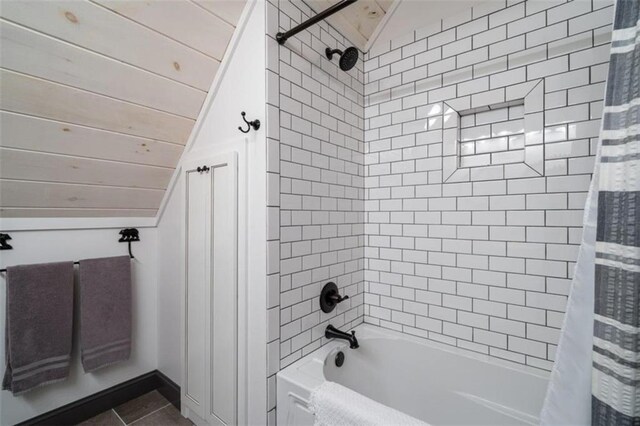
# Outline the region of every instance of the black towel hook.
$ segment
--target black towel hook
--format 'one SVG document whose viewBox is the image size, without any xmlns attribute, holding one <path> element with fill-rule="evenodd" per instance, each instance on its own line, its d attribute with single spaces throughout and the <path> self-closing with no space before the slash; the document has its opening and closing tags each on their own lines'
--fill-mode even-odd
<svg viewBox="0 0 640 426">
<path fill-rule="evenodd" d="M 12 239 L 9 234 L 1 233 L 0 234 L 0 250 L 10 250 L 14 248 L 11 245 L 7 243 L 7 240 L 11 240 Z"/>
<path fill-rule="evenodd" d="M 128 246 L 129 254 L 131 259 L 135 259 L 132 253 L 131 246 L 131 242 L 140 241 L 138 229 L 134 228 L 127 228 L 122 230 L 118 233 L 122 236 L 121 237 L 118 242 L 127 242 Z"/>
<path fill-rule="evenodd" d="M 131 259 L 135 259 L 132 253 L 131 246 L 131 242 L 140 241 L 139 233 L 136 228 L 128 228 L 122 229 L 119 233 L 121 236 L 118 242 L 124 242 L 128 243 L 128 247 L 129 255 Z M 9 250 L 13 247 L 6 243 L 6 240 L 11 240 L 11 238 L 8 234 L 0 233 L 0 250 Z M 4 268 L 0 269 L 0 273 L 6 273 L 8 269 Z M 73 263 L 78 266 L 79 262 L 77 261 Z"/>
<path fill-rule="evenodd" d="M 259 120 L 247 121 L 246 116 L 245 118 L 246 114 L 243 110 L 241 114 L 244 121 L 248 126 L 246 130 L 244 130 L 239 125 L 238 129 L 242 132 L 247 134 L 251 129 L 252 128 L 257 131 L 260 127 L 260 122 Z"/>
</svg>

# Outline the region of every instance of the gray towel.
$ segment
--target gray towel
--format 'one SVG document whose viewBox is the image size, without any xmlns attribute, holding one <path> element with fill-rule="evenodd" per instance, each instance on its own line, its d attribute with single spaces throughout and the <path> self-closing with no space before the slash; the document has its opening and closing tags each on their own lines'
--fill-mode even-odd
<svg viewBox="0 0 640 426">
<path fill-rule="evenodd" d="M 82 364 L 85 372 L 90 372 L 105 366 L 129 359 L 131 349 L 132 299 L 130 258 L 126 256 L 110 257 L 111 258 L 89 259 L 80 261 L 79 274 L 80 302 L 80 343 Z"/>
<path fill-rule="evenodd" d="M 2 388 L 18 395 L 39 386 L 66 379 L 69 373 L 72 344 L 73 310 L 73 263 L 69 262 L 14 266 L 7 268 L 6 317 L 5 329 L 6 355 L 6 370 L 2 384 Z"/>
</svg>

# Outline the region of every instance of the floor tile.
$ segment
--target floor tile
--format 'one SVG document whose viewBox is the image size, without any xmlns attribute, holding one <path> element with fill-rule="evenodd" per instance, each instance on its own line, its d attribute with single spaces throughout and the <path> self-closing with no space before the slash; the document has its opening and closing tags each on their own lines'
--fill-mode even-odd
<svg viewBox="0 0 640 426">
<path fill-rule="evenodd" d="M 149 415 L 133 423 L 134 426 L 174 426 L 190 426 L 194 424 L 191 421 L 183 417 L 179 411 L 172 405 L 170 405 Z"/>
<path fill-rule="evenodd" d="M 159 393 L 155 390 L 123 404 L 114 409 L 120 418 L 127 424 L 129 424 L 165 406 L 170 403 Z"/>
<path fill-rule="evenodd" d="M 81 426 L 124 426 L 123 422 L 121 421 L 113 410 L 109 410 L 98 415 L 79 424 Z"/>
</svg>

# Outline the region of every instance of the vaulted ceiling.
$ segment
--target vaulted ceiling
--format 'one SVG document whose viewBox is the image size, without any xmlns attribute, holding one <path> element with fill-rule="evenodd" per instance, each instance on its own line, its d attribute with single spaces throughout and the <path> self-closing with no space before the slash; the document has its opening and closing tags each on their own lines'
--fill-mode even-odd
<svg viewBox="0 0 640 426">
<path fill-rule="evenodd" d="M 384 17 L 391 7 L 395 0 L 359 0 L 326 19 L 331 24 L 356 46 L 362 50 L 366 49 L 367 43 Z M 339 2 L 341 0 L 305 0 L 315 12 L 319 12 Z"/>
<path fill-rule="evenodd" d="M 1 0 L 0 20 L 0 217 L 92 217 L 155 216 L 173 173 L 244 8 L 245 0 Z M 363 50 L 395 0 L 359 0 L 328 20 L 353 43 Z M 340 0 L 303 0 L 319 13 Z"/>
<path fill-rule="evenodd" d="M 7 0 L 0 7 L 0 217 L 63 217 L 154 216 L 243 10 L 246 0 L 70 0 Z"/>
</svg>

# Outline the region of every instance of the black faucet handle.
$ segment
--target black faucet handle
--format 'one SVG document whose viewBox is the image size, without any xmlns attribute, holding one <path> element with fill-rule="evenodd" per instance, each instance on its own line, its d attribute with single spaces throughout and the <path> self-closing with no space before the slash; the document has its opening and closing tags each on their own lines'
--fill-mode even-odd
<svg viewBox="0 0 640 426">
<path fill-rule="evenodd" d="M 347 299 L 349 299 L 349 295 L 341 296 L 337 293 L 333 293 L 328 296 L 335 304 L 339 303 Z"/>
<path fill-rule="evenodd" d="M 349 299 L 349 296 L 341 296 L 338 289 L 337 285 L 333 282 L 328 282 L 322 289 L 320 296 L 320 306 L 322 311 L 326 313 L 330 313 L 338 304 L 345 300 Z"/>
</svg>

